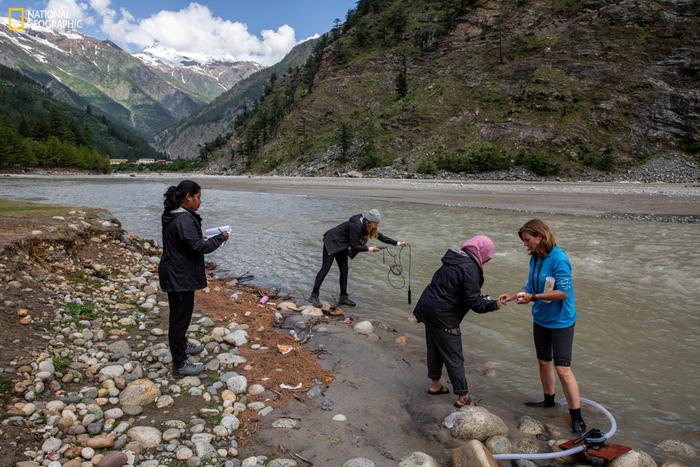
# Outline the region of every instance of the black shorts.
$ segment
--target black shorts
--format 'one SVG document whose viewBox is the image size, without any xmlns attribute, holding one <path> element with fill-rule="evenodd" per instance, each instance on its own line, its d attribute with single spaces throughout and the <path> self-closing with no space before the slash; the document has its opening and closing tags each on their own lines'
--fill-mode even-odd
<svg viewBox="0 0 700 467">
<path fill-rule="evenodd" d="M 547 361 L 554 361 L 555 366 L 567 367 L 571 366 L 572 352 L 574 332 L 574 325 L 566 328 L 550 329 L 533 323 L 533 333 L 535 346 L 538 360 Z"/>
</svg>

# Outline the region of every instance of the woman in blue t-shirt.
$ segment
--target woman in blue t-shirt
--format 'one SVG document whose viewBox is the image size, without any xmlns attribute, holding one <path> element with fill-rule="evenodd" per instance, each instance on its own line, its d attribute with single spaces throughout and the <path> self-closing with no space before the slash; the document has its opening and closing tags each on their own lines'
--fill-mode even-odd
<svg viewBox="0 0 700 467">
<path fill-rule="evenodd" d="M 556 245 L 556 239 L 550 228 L 542 220 L 534 219 L 529 221 L 519 229 L 518 234 L 531 257 L 528 281 L 517 293 L 500 295 L 499 300 L 503 303 L 514 300 L 519 304 L 532 303 L 533 332 L 541 380 L 544 392 L 544 399 L 539 402 L 526 402 L 529 407 L 555 407 L 555 371 L 558 376 L 564 390 L 571 416 L 572 430 L 577 433 L 584 433 L 586 426 L 581 414 L 579 387 L 571 367 L 572 348 L 576 318 L 575 302 L 570 263 L 567 254 Z"/>
</svg>

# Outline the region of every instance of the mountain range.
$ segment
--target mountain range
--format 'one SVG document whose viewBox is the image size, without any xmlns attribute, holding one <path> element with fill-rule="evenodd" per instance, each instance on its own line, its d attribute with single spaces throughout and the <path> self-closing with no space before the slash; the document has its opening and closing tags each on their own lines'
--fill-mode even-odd
<svg viewBox="0 0 700 467">
<path fill-rule="evenodd" d="M 193 159 L 199 156 L 202 147 L 228 133 L 232 132 L 234 121 L 243 113 L 253 108 L 270 84 L 271 77 L 282 77 L 287 70 L 297 68 L 306 62 L 317 42 L 316 38 L 301 43 L 294 47 L 281 61 L 274 65 L 256 72 L 232 86 L 230 90 L 221 94 L 210 103 L 183 120 L 155 135 L 154 140 L 154 145 L 173 159 Z"/>
<path fill-rule="evenodd" d="M 88 106 L 119 124 L 131 128 L 148 137 L 189 116 L 240 80 L 261 69 L 262 65 L 252 62 L 222 61 L 203 56 L 186 56 L 156 44 L 134 55 L 107 40 L 101 40 L 73 31 L 54 30 L 27 23 L 23 31 L 12 31 L 7 28 L 7 18 L 0 18 L 0 63 L 17 70 L 41 83 L 53 92 L 55 97 L 71 105 L 83 108 Z"/>
</svg>

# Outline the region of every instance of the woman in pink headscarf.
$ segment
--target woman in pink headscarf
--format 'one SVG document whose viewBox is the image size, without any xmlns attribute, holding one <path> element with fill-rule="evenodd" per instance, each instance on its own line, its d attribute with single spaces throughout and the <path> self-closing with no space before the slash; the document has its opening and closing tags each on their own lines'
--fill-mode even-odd
<svg viewBox="0 0 700 467">
<path fill-rule="evenodd" d="M 483 267 L 495 255 L 495 245 L 488 236 L 478 235 L 467 240 L 459 247 L 447 251 L 442 259 L 442 265 L 433 276 L 431 282 L 423 292 L 413 312 L 418 321 L 425 324 L 426 337 L 428 376 L 432 383 L 427 393 L 431 395 L 449 394 L 449 389 L 442 385 L 441 381 L 443 364 L 445 366 L 454 391 L 458 398 L 454 405 L 460 407 L 471 404 L 464 367 L 460 326 L 461 321 L 470 309 L 478 313 L 485 313 L 500 309 L 500 303 L 481 293 L 483 282 Z"/>
</svg>

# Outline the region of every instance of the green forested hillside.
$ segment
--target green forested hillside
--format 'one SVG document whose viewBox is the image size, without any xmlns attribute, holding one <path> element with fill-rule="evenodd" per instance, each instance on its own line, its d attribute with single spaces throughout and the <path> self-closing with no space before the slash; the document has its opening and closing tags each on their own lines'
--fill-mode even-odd
<svg viewBox="0 0 700 467">
<path fill-rule="evenodd" d="M 399 171 L 434 173 L 440 170 L 473 173 L 522 165 L 541 175 L 618 171 L 655 156 L 670 153 L 698 154 L 700 148 L 698 90 L 699 76 L 700 12 L 696 3 L 667 0 L 609 1 L 575 0 L 361 0 L 345 19 L 322 38 L 321 45 L 305 67 L 280 75 L 254 110 L 239 120 L 224 149 L 213 155 L 219 166 L 239 171 L 316 174 L 389 166 Z"/>
<path fill-rule="evenodd" d="M 284 74 L 287 70 L 296 68 L 305 63 L 317 41 L 312 39 L 297 45 L 278 63 L 254 73 L 237 83 L 230 89 L 219 96 L 212 102 L 190 116 L 158 134 L 154 138 L 155 146 L 169 155 L 171 159 L 194 159 L 209 152 L 212 147 L 220 147 L 226 140 L 223 135 L 230 133 L 235 120 L 258 100 L 266 90 L 270 81 Z"/>
<path fill-rule="evenodd" d="M 68 106 L 53 99 L 48 91 L 36 82 L 11 69 L 0 65 L 0 166 L 72 167 L 107 172 L 109 168 L 109 158 L 154 158 L 159 155 L 144 139 L 133 132 L 109 121 L 103 116 L 94 115 L 90 108 L 84 111 Z"/>
</svg>

